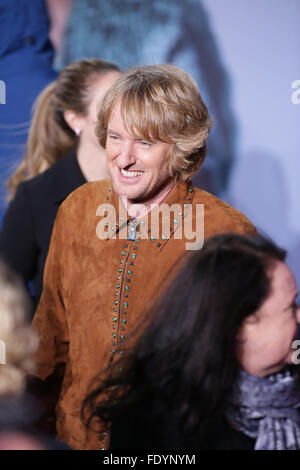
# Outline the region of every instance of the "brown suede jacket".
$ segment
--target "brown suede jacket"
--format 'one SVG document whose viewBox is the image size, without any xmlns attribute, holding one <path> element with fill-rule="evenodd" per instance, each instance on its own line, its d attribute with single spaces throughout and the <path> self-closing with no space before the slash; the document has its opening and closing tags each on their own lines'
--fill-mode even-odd
<svg viewBox="0 0 300 470">
<path fill-rule="evenodd" d="M 186 239 L 179 234 L 185 222 L 193 220 L 194 230 L 203 231 L 204 239 L 219 233 L 233 232 L 243 234 L 253 234 L 257 231 L 245 216 L 209 193 L 198 189 L 186 182 L 177 182 L 166 198 L 163 204 L 180 204 L 168 224 L 160 223 L 161 233 L 156 236 L 150 230 L 154 223 L 141 222 L 137 228 L 134 240 L 127 240 L 127 223 L 130 219 L 119 214 L 119 199 L 112 189 L 111 180 L 88 183 L 74 191 L 61 205 L 56 219 L 45 269 L 44 290 L 33 323 L 40 337 L 40 343 L 38 351 L 36 376 L 43 381 L 56 373 L 58 365 L 63 364 L 65 368 L 58 402 L 56 408 L 58 437 L 76 449 L 99 449 L 105 446 L 105 439 L 91 431 L 87 433 L 80 417 L 82 401 L 86 396 L 91 380 L 114 359 L 126 353 L 126 339 L 144 317 L 147 307 L 159 290 L 163 280 L 173 265 L 177 270 L 186 251 Z M 204 204 L 204 227 L 195 226 L 195 209 L 197 204 Z M 116 208 L 116 220 L 110 210 L 111 205 Z M 108 234 L 104 240 L 103 230 L 107 230 Z M 202 247 L 201 238 L 198 247 Z M 154 208 L 151 214 L 158 210 Z"/>
</svg>

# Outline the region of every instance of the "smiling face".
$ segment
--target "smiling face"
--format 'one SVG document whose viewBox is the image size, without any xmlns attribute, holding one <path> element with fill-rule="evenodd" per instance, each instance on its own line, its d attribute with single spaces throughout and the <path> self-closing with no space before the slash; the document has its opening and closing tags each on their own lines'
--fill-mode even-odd
<svg viewBox="0 0 300 470">
<path fill-rule="evenodd" d="M 118 195 L 127 197 L 129 203 L 141 203 L 145 205 L 156 202 L 162 198 L 174 184 L 175 178 L 170 176 L 168 168 L 169 157 L 171 149 L 171 144 L 160 142 L 147 142 L 136 136 L 129 134 L 124 125 L 121 113 L 121 106 L 119 102 L 114 108 L 108 123 L 106 148 L 108 167 L 112 178 L 114 190 Z"/>
<path fill-rule="evenodd" d="M 295 338 L 300 317 L 300 310 L 295 301 L 297 294 L 297 289 L 294 278 L 292 273 L 285 263 L 281 262 L 277 262 L 272 272 L 271 279 L 271 288 L 270 293 L 259 309 L 256 313 L 246 318 L 238 335 L 238 339 L 239 343 L 238 352 L 239 361 L 243 369 L 250 374 L 262 377 L 280 370 L 283 366 L 292 362 L 292 356 L 296 349 L 291 349 L 292 342 Z"/>
</svg>

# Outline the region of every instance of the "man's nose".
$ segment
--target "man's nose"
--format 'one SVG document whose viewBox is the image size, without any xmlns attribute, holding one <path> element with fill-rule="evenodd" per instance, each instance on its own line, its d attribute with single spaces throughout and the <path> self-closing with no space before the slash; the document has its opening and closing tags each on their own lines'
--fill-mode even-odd
<svg viewBox="0 0 300 470">
<path fill-rule="evenodd" d="M 134 144 L 132 141 L 124 141 L 121 143 L 118 162 L 119 166 L 123 168 L 127 167 L 127 166 L 135 163 L 136 159 Z"/>
</svg>

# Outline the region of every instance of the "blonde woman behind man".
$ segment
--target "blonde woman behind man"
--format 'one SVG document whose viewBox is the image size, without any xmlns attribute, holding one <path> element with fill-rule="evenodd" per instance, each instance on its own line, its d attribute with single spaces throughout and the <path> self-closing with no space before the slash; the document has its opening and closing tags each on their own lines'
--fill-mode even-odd
<svg viewBox="0 0 300 470">
<path fill-rule="evenodd" d="M 104 149 L 100 146 L 94 132 L 97 111 L 97 107 L 112 84 L 121 74 L 116 65 L 96 59 L 87 59 L 69 64 L 60 74 L 57 81 L 49 85 L 38 98 L 28 141 L 26 155 L 16 171 L 9 180 L 8 187 L 12 200 L 5 215 L 0 236 L 0 253 L 9 265 L 21 276 L 25 283 L 32 281 L 32 294 L 34 306 L 37 304 L 42 291 L 44 266 L 56 213 L 63 200 L 74 190 L 88 181 L 99 180 L 109 177 Z"/>
</svg>

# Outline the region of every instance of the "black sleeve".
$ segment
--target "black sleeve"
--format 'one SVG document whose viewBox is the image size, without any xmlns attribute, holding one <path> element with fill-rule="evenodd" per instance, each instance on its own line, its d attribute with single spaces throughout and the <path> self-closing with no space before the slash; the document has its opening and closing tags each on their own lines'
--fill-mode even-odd
<svg viewBox="0 0 300 470">
<path fill-rule="evenodd" d="M 26 183 L 21 183 L 14 198 L 8 207 L 4 217 L 0 233 L 0 255 L 15 272 L 21 276 L 25 283 L 32 279 L 36 267 L 37 249 L 34 233 L 33 217 L 28 190 Z"/>
</svg>

